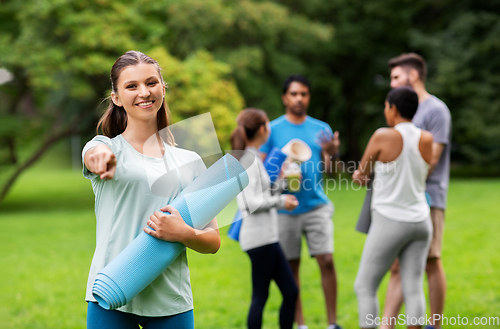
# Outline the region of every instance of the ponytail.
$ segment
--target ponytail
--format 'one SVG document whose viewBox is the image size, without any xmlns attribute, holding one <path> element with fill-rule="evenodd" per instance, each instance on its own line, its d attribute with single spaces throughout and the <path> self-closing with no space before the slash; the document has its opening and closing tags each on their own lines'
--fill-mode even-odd
<svg viewBox="0 0 500 329">
<path fill-rule="evenodd" d="M 234 130 L 232 133 L 230 138 L 232 150 L 245 150 L 247 143 L 247 138 L 246 134 L 245 129 L 242 125 L 238 125 Z"/>
<path fill-rule="evenodd" d="M 109 98 L 109 104 L 107 109 L 100 119 L 97 125 L 96 132 L 99 135 L 99 128 L 103 129 L 102 130 L 102 134 L 106 136 L 111 138 L 115 137 L 120 134 L 124 131 L 127 125 L 127 115 L 123 107 L 117 105 Z"/>
<path fill-rule="evenodd" d="M 244 109 L 238 116 L 237 121 L 238 125 L 232 133 L 230 138 L 232 150 L 245 150 L 248 142 L 254 139 L 257 132 L 261 126 L 267 124 L 268 118 L 265 112 L 261 110 L 253 108 Z"/>
</svg>

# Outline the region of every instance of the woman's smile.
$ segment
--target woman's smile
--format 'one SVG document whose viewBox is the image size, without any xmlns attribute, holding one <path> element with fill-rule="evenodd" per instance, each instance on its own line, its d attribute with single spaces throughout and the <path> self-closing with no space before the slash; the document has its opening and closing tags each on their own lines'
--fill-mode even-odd
<svg viewBox="0 0 500 329">
<path fill-rule="evenodd" d="M 151 101 L 144 101 L 136 104 L 136 106 L 138 106 L 144 109 L 150 108 L 152 107 L 154 102 L 156 101 L 153 100 Z"/>
</svg>

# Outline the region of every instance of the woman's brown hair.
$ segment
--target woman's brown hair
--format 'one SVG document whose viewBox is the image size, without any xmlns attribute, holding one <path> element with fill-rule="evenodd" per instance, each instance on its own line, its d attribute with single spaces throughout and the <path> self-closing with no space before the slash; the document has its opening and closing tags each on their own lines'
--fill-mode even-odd
<svg viewBox="0 0 500 329">
<path fill-rule="evenodd" d="M 109 104 L 107 109 L 100 119 L 96 129 L 98 135 L 101 127 L 103 135 L 113 138 L 124 132 L 127 125 L 127 114 L 122 106 L 116 106 L 109 96 Z M 161 72 L 161 69 L 157 61 L 139 51 L 128 51 L 117 59 L 111 69 L 110 77 L 111 81 L 112 92 L 117 93 L 117 82 L 122 71 L 127 67 L 133 65 L 137 65 L 142 63 L 154 65 L 160 77 L 162 85 L 165 86 Z M 169 128 L 170 124 L 170 112 L 164 100 L 157 114 L 157 127 L 161 137 L 167 144 L 171 145 L 175 144 L 173 136 Z"/>
<path fill-rule="evenodd" d="M 253 140 L 257 132 L 262 125 L 266 125 L 268 118 L 265 112 L 259 109 L 251 108 L 244 109 L 238 116 L 237 121 L 238 125 L 233 131 L 230 138 L 231 144 L 233 150 L 243 150 L 246 148 L 247 142 Z"/>
</svg>

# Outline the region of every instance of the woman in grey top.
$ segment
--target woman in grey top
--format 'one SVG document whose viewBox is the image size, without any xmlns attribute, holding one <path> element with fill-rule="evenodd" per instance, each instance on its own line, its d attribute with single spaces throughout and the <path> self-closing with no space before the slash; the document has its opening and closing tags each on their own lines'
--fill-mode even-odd
<svg viewBox="0 0 500 329">
<path fill-rule="evenodd" d="M 239 239 L 241 247 L 249 255 L 252 266 L 252 284 L 253 288 L 251 305 L 248 316 L 247 324 L 249 329 L 261 328 L 263 309 L 268 297 L 270 282 L 274 280 L 282 293 L 283 299 L 280 311 L 280 329 L 292 329 L 298 289 L 288 264 L 278 243 L 277 208 L 282 209 L 292 210 L 299 204 L 294 195 L 282 195 L 278 193 L 277 183 L 273 187 L 257 150 L 267 139 L 270 133 L 269 120 L 264 111 L 256 109 L 244 109 L 237 118 L 238 125 L 231 135 L 232 150 L 245 150 L 240 160 L 247 169 L 250 180 L 249 185 L 237 198 L 239 208 L 243 218 Z"/>
</svg>

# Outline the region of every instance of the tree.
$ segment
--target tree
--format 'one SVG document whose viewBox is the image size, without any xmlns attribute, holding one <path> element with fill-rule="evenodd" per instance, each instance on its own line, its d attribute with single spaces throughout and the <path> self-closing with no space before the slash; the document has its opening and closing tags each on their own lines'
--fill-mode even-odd
<svg viewBox="0 0 500 329">
<path fill-rule="evenodd" d="M 207 110 L 213 114 L 221 143 L 226 143 L 237 113 L 244 105 L 263 108 L 273 119 L 284 112 L 280 97 L 282 83 L 286 76 L 295 73 L 306 74 L 312 81 L 312 101 L 309 114 L 328 122 L 341 133 L 343 159 L 358 160 L 368 138 L 376 128 L 384 124 L 382 112 L 384 98 L 389 88 L 387 59 L 412 50 L 423 55 L 429 66 L 428 89 L 448 103 L 453 117 L 453 159 L 483 165 L 496 163 L 500 158 L 498 80 L 499 5 L 493 2 L 410 0 L 309 0 L 172 0 L 168 1 L 136 0 L 113 1 L 41 0 L 3 0 L 0 11 L 0 66 L 8 69 L 16 79 L 0 87 L 0 166 L 3 178 L 11 176 L 0 195 L 0 201 L 17 176 L 56 141 L 72 133 L 93 131 L 97 117 L 96 109 L 109 92 L 108 72 L 115 59 L 127 50 L 134 49 L 157 54 L 163 63 L 166 79 L 170 84 L 169 100 L 175 121 Z"/>
<path fill-rule="evenodd" d="M 320 23 L 331 24 L 335 27 L 335 36 L 332 42 L 310 51 L 308 65 L 304 70 L 313 82 L 312 114 L 330 123 L 334 129 L 340 129 L 343 145 L 343 158 L 349 160 L 358 160 L 368 138 L 377 127 L 385 124 L 382 113 L 384 97 L 389 89 L 389 72 L 386 60 L 405 52 L 416 52 L 424 56 L 429 67 L 428 90 L 446 102 L 452 112 L 453 130 L 452 160 L 467 163 L 495 166 L 500 154 L 500 114 L 498 92 L 500 22 L 499 17 L 500 7 L 497 2 L 449 1 L 375 0 L 371 1 L 351 0 L 314 1 L 276 0 L 275 2 Z"/>
<path fill-rule="evenodd" d="M 243 101 L 230 74 L 231 69 L 228 65 L 214 60 L 213 56 L 203 51 L 195 51 L 184 62 L 173 58 L 165 47 L 154 46 L 158 36 L 166 30 L 162 21 L 144 23 L 147 19 L 136 12 L 132 0 L 130 6 L 110 1 L 101 1 L 90 4 L 83 4 L 79 1 L 26 1 L 22 2 L 10 1 L 0 9 L 1 29 L 6 32 L 0 39 L 0 65 L 8 69 L 14 76 L 14 80 L 0 87 L 0 91 L 3 101 L 0 106 L 0 149 L 3 184 L 0 194 L 0 201 L 4 198 L 11 186 L 23 171 L 38 160 L 55 142 L 71 134 L 87 132 L 94 129 L 97 117 L 97 109 L 104 96 L 109 95 L 109 71 L 115 59 L 129 49 L 138 49 L 146 53 L 150 51 L 159 56 L 160 64 L 165 64 L 166 80 L 171 82 L 171 100 L 175 119 L 180 120 L 188 116 L 211 111 L 216 118 L 224 116 L 225 120 L 214 120 L 221 139 L 226 140 L 232 127 L 227 123 L 235 121 L 236 114 L 243 107 Z M 179 100 L 180 111 L 175 112 L 176 100 Z"/>
<path fill-rule="evenodd" d="M 300 53 L 306 48 L 330 40 L 332 30 L 330 26 L 312 22 L 302 15 L 292 15 L 287 8 L 269 1 L 175 0 L 167 2 L 147 0 L 117 2 L 108 0 L 85 2 L 74 0 L 29 0 L 20 2 L 7 0 L 0 9 L 0 39 L 0 65 L 8 69 L 14 76 L 14 81 L 0 87 L 0 92 L 6 101 L 0 105 L 0 154 L 7 154 L 10 161 L 3 161 L 2 169 L 6 182 L 0 194 L 1 201 L 17 177 L 58 140 L 68 135 L 92 130 L 96 121 L 96 108 L 109 91 L 108 73 L 115 59 L 127 50 L 134 49 L 158 54 L 165 63 L 166 80 L 171 83 L 169 103 L 175 120 L 211 110 L 221 143 L 227 145 L 229 132 L 235 124 L 235 115 L 244 105 L 233 79 L 243 86 L 247 86 L 245 98 L 248 104 L 271 108 L 268 104 L 279 104 L 279 94 L 272 91 L 279 89 L 276 82 L 288 74 L 288 69 L 302 63 L 290 50 Z"/>
<path fill-rule="evenodd" d="M 464 1 L 458 2 L 447 1 L 442 4 L 441 11 L 449 15 L 439 31 L 415 30 L 411 32 L 412 42 L 415 46 L 421 48 L 427 53 L 430 60 L 432 78 L 429 82 L 429 86 L 440 97 L 445 100 L 452 113 L 453 119 L 453 138 L 456 144 L 454 152 L 455 159 L 483 166 L 493 165 L 498 173 L 496 164 L 500 159 L 500 99 L 497 94 L 500 89 L 500 4 L 496 2 L 472 2 Z M 448 9 L 453 9 L 453 14 L 448 13 Z"/>
</svg>

